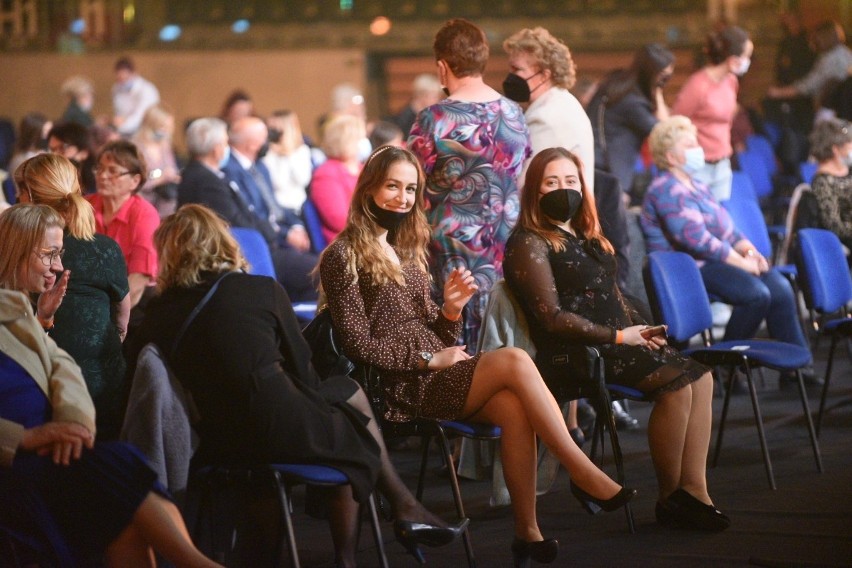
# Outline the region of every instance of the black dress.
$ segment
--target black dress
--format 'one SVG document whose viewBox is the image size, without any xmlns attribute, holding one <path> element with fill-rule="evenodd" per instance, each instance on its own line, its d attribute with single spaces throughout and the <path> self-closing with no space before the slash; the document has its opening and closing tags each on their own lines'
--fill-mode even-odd
<svg viewBox="0 0 852 568">
<path fill-rule="evenodd" d="M 356 500 L 363 502 L 373 490 L 380 466 L 378 446 L 366 428 L 368 418 L 345 403 L 357 390 L 357 383 L 346 377 L 333 377 L 321 382 L 310 363 L 311 355 L 284 289 L 272 278 L 235 273 L 222 280 L 218 289 L 190 326 L 173 356 L 169 356 L 177 331 L 219 275 L 209 274 L 201 284 L 191 288 L 172 288 L 150 302 L 144 322 L 134 336 L 128 340 L 128 364 L 133 367 L 144 344 L 153 342 L 165 353 L 176 376 L 192 396 L 201 416 L 197 429 L 201 444 L 193 460 L 193 465 L 215 463 L 318 463 L 338 468 L 349 476 Z"/>
<path fill-rule="evenodd" d="M 615 282 L 616 264 L 615 257 L 603 251 L 597 241 L 587 241 L 560 230 L 566 241 L 566 249 L 558 252 L 539 236 L 517 228 L 508 240 L 504 262 L 504 274 L 510 288 L 525 312 L 537 350 L 536 363 L 546 382 L 558 399 L 563 398 L 571 382 L 587 377 L 586 360 L 582 347 L 586 345 L 596 345 L 603 356 L 607 381 L 638 389 L 652 399 L 662 392 L 676 390 L 700 378 L 708 369 L 667 346 L 655 351 L 643 347 L 614 343 L 614 330 L 645 323 L 619 292 Z"/>
</svg>

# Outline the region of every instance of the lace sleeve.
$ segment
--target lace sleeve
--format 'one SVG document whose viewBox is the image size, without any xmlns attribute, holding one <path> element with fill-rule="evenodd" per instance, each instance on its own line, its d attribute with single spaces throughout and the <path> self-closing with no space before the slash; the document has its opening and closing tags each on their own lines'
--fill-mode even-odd
<svg viewBox="0 0 852 568">
<path fill-rule="evenodd" d="M 536 322 L 549 333 L 560 334 L 587 344 L 613 343 L 615 332 L 614 328 L 596 324 L 577 314 L 561 308 L 555 280 L 550 263 L 547 244 L 539 237 L 525 232 L 515 231 L 507 243 L 504 261 L 504 275 L 516 298 L 524 307 L 528 317 L 534 317 Z"/>
</svg>

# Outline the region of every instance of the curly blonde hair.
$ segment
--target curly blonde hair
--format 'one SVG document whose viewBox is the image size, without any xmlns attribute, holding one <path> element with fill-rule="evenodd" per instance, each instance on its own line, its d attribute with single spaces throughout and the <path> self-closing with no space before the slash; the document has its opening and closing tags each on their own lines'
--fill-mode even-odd
<svg viewBox="0 0 852 568">
<path fill-rule="evenodd" d="M 246 269 L 248 265 L 236 241 L 231 234 L 225 221 L 207 207 L 197 204 L 188 204 L 181 207 L 178 211 L 164 219 L 154 233 L 154 241 L 159 257 L 158 289 L 162 291 L 175 287 L 189 288 L 202 282 L 202 272 L 220 272 Z"/>
<path fill-rule="evenodd" d="M 398 227 L 388 234 L 388 242 L 394 245 L 401 263 L 413 262 L 428 274 L 427 256 L 426 249 L 432 233 L 424 212 L 424 197 L 425 177 L 421 167 L 415 156 L 405 149 L 388 145 L 377 148 L 366 163 L 358 179 L 350 205 L 346 227 L 335 240 L 346 240 L 352 253 L 348 261 L 348 270 L 355 283 L 358 279 L 358 268 L 364 270 L 376 284 L 382 285 L 392 281 L 405 285 L 401 267 L 390 260 L 384 252 L 376 236 L 380 229 L 375 217 L 368 208 L 368 202 L 385 181 L 392 164 L 403 161 L 415 166 L 418 179 L 413 208 Z"/>
<path fill-rule="evenodd" d="M 571 89 L 576 81 L 576 67 L 573 61 L 569 48 L 560 40 L 551 35 L 549 31 L 542 27 L 522 29 L 505 40 L 502 47 L 508 54 L 525 53 L 533 57 L 541 70 L 550 70 L 552 84 L 565 89 Z"/>
<path fill-rule="evenodd" d="M 658 122 L 653 128 L 649 136 L 649 147 L 655 164 L 661 169 L 670 170 L 671 164 L 668 158 L 668 154 L 678 142 L 682 136 L 691 134 L 696 135 L 697 129 L 688 117 L 680 115 L 674 115 L 665 120 Z"/>
</svg>

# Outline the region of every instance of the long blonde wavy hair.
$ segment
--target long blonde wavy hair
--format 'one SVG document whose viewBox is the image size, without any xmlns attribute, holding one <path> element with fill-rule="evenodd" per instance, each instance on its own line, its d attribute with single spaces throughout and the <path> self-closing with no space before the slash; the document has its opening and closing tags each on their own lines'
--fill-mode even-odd
<svg viewBox="0 0 852 568">
<path fill-rule="evenodd" d="M 66 158 L 58 154 L 42 153 L 25 161 L 14 171 L 14 180 L 21 194 L 26 193 L 32 203 L 47 205 L 57 211 L 65 220 L 68 232 L 71 236 L 83 240 L 93 240 L 96 228 L 94 210 L 91 204 L 85 200 L 82 194 L 76 167 Z"/>
<path fill-rule="evenodd" d="M 424 212 L 424 197 L 425 177 L 419 162 L 411 152 L 403 148 L 386 145 L 375 150 L 367 161 L 359 176 L 349 209 L 347 225 L 335 240 L 346 240 L 352 253 L 348 261 L 348 269 L 355 283 L 358 279 L 358 267 L 367 273 L 375 284 L 382 285 L 392 281 L 405 285 L 401 268 L 387 257 L 376 235 L 381 230 L 368 206 L 369 201 L 385 182 L 390 168 L 394 163 L 402 161 L 413 165 L 417 172 L 417 187 L 412 209 L 399 226 L 388 233 L 388 242 L 394 245 L 401 264 L 412 262 L 428 274 L 427 255 L 427 246 L 431 236 L 431 231 Z"/>
</svg>

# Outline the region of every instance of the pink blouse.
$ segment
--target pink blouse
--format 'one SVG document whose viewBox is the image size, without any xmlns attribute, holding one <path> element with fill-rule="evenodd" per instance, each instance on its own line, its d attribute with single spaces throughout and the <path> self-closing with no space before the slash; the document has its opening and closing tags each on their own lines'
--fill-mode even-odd
<svg viewBox="0 0 852 568">
<path fill-rule="evenodd" d="M 138 195 L 133 195 L 122 205 L 109 225 L 105 225 L 103 217 L 103 199 L 97 194 L 91 194 L 86 197 L 94 207 L 97 232 L 109 236 L 117 242 L 123 253 L 127 266 L 128 274 L 138 273 L 155 278 L 158 272 L 158 259 L 153 240 L 153 234 L 160 222 L 159 214 L 153 206 Z"/>
<path fill-rule="evenodd" d="M 705 158 L 709 163 L 732 156 L 731 129 L 737 106 L 738 78 L 728 72 L 721 81 L 715 81 L 706 70 L 702 69 L 693 74 L 683 86 L 672 109 L 672 115 L 683 115 L 691 119 L 698 132 L 698 143 L 705 151 Z"/>
</svg>

